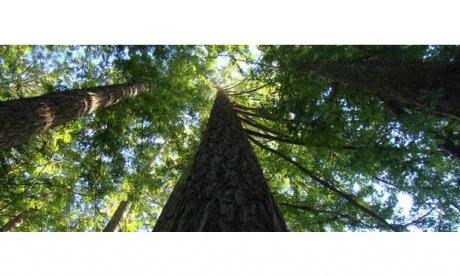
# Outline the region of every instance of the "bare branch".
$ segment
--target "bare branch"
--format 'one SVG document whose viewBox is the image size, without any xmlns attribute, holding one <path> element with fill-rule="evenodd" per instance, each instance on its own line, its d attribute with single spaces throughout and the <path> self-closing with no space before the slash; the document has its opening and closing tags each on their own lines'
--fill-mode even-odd
<svg viewBox="0 0 460 276">
<path fill-rule="evenodd" d="M 251 89 L 237 92 L 229 93 L 228 94 L 228 95 L 233 96 L 245 94 L 251 93 L 259 90 L 263 88 L 268 86 L 268 84 L 267 84 Z"/>
<path fill-rule="evenodd" d="M 247 129 L 246 128 L 246 132 L 251 135 L 271 140 L 273 140 L 284 143 L 303 146 L 309 146 L 317 148 L 325 148 L 335 150 L 359 150 L 356 147 L 347 145 L 338 147 L 334 147 L 326 145 L 312 144 L 307 143 L 303 141 L 275 136 L 258 132 Z"/>
</svg>

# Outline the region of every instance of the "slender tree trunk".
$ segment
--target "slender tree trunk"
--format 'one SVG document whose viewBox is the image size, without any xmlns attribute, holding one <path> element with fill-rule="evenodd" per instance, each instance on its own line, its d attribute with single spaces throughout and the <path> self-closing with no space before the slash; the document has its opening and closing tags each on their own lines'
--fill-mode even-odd
<svg viewBox="0 0 460 276">
<path fill-rule="evenodd" d="M 439 115 L 460 119 L 460 66 L 457 64 L 444 64 L 433 62 L 423 62 L 419 61 L 407 62 L 397 62 L 389 61 L 373 60 L 364 62 L 332 63 L 328 63 L 318 62 L 310 64 L 303 64 L 302 68 L 336 82 L 363 89 L 367 89 L 378 93 L 379 98 L 393 111 L 398 113 L 402 112 L 401 108 L 406 107 L 414 109 L 433 109 L 434 112 Z"/>
<path fill-rule="evenodd" d="M 103 232 L 118 232 L 120 229 L 121 223 L 130 211 L 132 205 L 135 200 L 136 197 L 134 192 L 130 194 L 126 200 L 120 202 L 119 205 L 104 229 L 103 228 Z M 155 160 L 160 156 L 167 145 L 169 141 L 167 139 L 160 148 L 152 158 L 152 162 L 150 166 L 153 167 L 154 165 Z"/>
<path fill-rule="evenodd" d="M 102 108 L 110 106 L 124 100 L 135 96 L 145 91 L 144 85 L 138 84 L 123 84 L 119 85 L 112 85 L 83 89 L 73 90 L 62 92 L 51 93 L 36 97 L 19 99 L 0 103 L 0 149 L 5 149 L 22 144 L 30 137 L 37 134 L 42 133 L 54 127 L 76 119 L 80 117 L 94 112 Z"/>
<path fill-rule="evenodd" d="M 122 200 L 124 201 L 121 201 L 115 212 L 108 223 L 107 224 L 103 231 L 104 232 L 115 232 L 119 231 L 120 227 L 122 221 L 128 213 L 131 206 L 131 201 L 126 200 Z"/>
<path fill-rule="evenodd" d="M 153 231 L 287 231 L 285 223 L 272 196 L 259 164 L 238 118 L 227 97 L 223 92 L 219 92 L 216 98 L 204 136 L 192 165 L 175 187 L 162 212 Z"/>
<path fill-rule="evenodd" d="M 13 229 L 22 225 L 25 219 L 26 219 L 38 211 L 39 211 L 39 208 L 31 208 L 23 212 L 18 213 L 9 220 L 4 226 L 0 227 L 0 232 L 3 232 L 12 231 Z"/>
<path fill-rule="evenodd" d="M 23 223 L 24 219 L 23 220 L 24 215 L 23 213 L 20 213 L 16 215 L 4 225 L 5 226 L 0 227 L 0 232 L 8 232 L 15 228 L 20 226 Z"/>
</svg>

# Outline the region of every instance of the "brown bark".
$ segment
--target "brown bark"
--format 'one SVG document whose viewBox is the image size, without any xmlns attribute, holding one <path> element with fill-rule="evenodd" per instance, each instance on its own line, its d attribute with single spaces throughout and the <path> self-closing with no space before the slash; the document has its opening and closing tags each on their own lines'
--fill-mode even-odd
<svg viewBox="0 0 460 276">
<path fill-rule="evenodd" d="M 128 98 L 134 97 L 145 90 L 145 86 L 140 84 L 122 84 L 120 85 L 110 85 L 84 89 L 80 89 L 46 94 L 41 96 L 2 102 L 0 104 L 0 149 L 5 149 L 22 144 L 30 137 L 37 134 L 42 133 L 54 127 L 76 119 L 80 117 L 94 112 L 102 108 L 113 105 Z"/>
<path fill-rule="evenodd" d="M 121 201 L 115 212 L 106 226 L 103 230 L 103 232 L 118 232 L 120 228 L 122 220 L 125 218 L 131 206 L 131 201 L 126 200 L 122 200 L 124 201 Z"/>
<path fill-rule="evenodd" d="M 391 61 L 371 60 L 373 61 L 341 63 L 325 63 L 321 62 L 302 64 L 302 70 L 307 70 L 332 81 L 363 89 L 367 89 L 377 93 L 379 98 L 393 111 L 397 113 L 401 113 L 403 107 L 414 109 L 433 109 L 434 113 L 444 116 L 460 119 L 460 66 L 457 64 L 444 64 L 433 62 L 423 62 L 419 61 L 407 62 L 395 62 Z"/>
<path fill-rule="evenodd" d="M 219 92 L 216 98 L 204 136 L 192 165 L 175 187 L 162 212 L 153 231 L 287 231 L 285 223 L 275 203 L 256 157 L 253 152 L 240 122 L 227 97 L 223 92 Z"/>
</svg>

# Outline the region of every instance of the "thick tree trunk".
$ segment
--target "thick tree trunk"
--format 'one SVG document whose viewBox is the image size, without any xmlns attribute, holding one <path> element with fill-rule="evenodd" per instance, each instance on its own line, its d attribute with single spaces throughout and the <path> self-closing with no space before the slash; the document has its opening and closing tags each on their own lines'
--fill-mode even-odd
<svg viewBox="0 0 460 276">
<path fill-rule="evenodd" d="M 408 62 L 394 62 L 390 61 L 372 60 L 374 61 L 341 63 L 325 63 L 319 62 L 312 64 L 303 64 L 302 68 L 322 76 L 333 81 L 362 89 L 367 89 L 378 93 L 379 98 L 391 109 L 399 113 L 402 107 L 406 107 L 414 109 L 433 109 L 434 112 L 439 115 L 460 119 L 460 66 L 457 64 L 444 64 L 432 62 L 422 62 L 418 61 Z"/>
<path fill-rule="evenodd" d="M 287 231 L 285 223 L 272 196 L 259 164 L 243 129 L 226 95 L 219 91 L 215 101 L 204 136 L 192 165 L 175 187 L 162 212 L 153 231 Z"/>
<path fill-rule="evenodd" d="M 0 103 L 0 149 L 5 149 L 22 144 L 30 137 L 37 134 L 42 133 L 54 127 L 76 119 L 80 117 L 94 112 L 102 108 L 110 106 L 128 98 L 133 97 L 146 90 L 143 84 L 122 84 L 105 86 L 61 92 L 51 93 L 36 97 L 19 99 Z"/>
<path fill-rule="evenodd" d="M 0 232 L 8 232 L 15 228 L 20 226 L 23 222 L 23 214 L 21 213 L 15 216 L 4 225 L 5 226 L 0 227 Z"/>
<path fill-rule="evenodd" d="M 122 200 L 124 201 L 121 201 L 115 212 L 108 223 L 107 224 L 103 231 L 104 232 L 115 232 L 119 231 L 120 227 L 122 221 L 128 213 L 131 206 L 131 201 L 126 200 Z"/>
</svg>

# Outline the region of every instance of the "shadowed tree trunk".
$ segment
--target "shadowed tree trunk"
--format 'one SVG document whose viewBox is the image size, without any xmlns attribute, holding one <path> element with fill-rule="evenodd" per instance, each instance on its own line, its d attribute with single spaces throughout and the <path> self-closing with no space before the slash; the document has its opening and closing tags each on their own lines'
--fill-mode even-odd
<svg viewBox="0 0 460 276">
<path fill-rule="evenodd" d="M 39 211 L 39 208 L 31 208 L 27 210 L 19 213 L 18 213 L 9 220 L 6 224 L 1 227 L 0 228 L 0 232 L 6 232 L 11 231 L 15 228 L 19 227 L 23 224 L 25 219 L 27 219 L 32 215 L 38 211 Z"/>
<path fill-rule="evenodd" d="M 8 232 L 15 228 L 20 226 L 23 222 L 23 213 L 20 213 L 16 215 L 5 224 L 4 226 L 0 227 L 0 232 Z"/>
<path fill-rule="evenodd" d="M 227 97 L 223 92 L 219 92 L 216 98 L 204 136 L 192 165 L 175 187 L 162 212 L 155 226 L 154 231 L 287 231 L 285 223 L 272 196 L 259 164 L 243 129 Z"/>
<path fill-rule="evenodd" d="M 120 227 L 120 225 L 122 221 L 128 213 L 131 206 L 131 201 L 126 200 L 122 200 L 124 201 L 121 201 L 115 212 L 108 223 L 107 224 L 103 231 L 104 232 L 115 232 L 119 231 Z"/>
<path fill-rule="evenodd" d="M 434 62 L 423 62 L 419 61 L 407 62 L 399 62 L 375 60 L 370 61 L 360 62 L 329 63 L 323 62 L 310 63 L 301 65 L 304 70 L 308 70 L 327 79 L 354 87 L 363 89 L 367 89 L 378 93 L 379 98 L 394 112 L 401 113 L 403 107 L 414 109 L 432 109 L 435 114 L 460 119 L 460 68 L 459 64 L 445 64 Z"/>
<path fill-rule="evenodd" d="M 146 86 L 139 84 L 122 84 L 120 85 L 110 85 L 84 89 L 80 89 L 46 94 L 41 96 L 2 102 L 0 104 L 0 149 L 5 149 L 22 144 L 30 137 L 37 134 L 42 133 L 54 127 L 76 119 L 80 117 L 94 112 L 102 108 L 110 106 L 124 100 L 135 96 L 145 91 Z"/>
<path fill-rule="evenodd" d="M 41 209 L 41 207 L 35 207 L 27 209 L 21 212 L 17 212 L 6 224 L 0 227 L 0 232 L 6 232 L 11 231 L 15 228 L 19 227 L 23 224 L 25 220 L 29 219 L 31 217 Z M 50 200 L 50 195 L 46 193 L 43 197 L 43 199 L 44 203 L 48 203 Z"/>
<path fill-rule="evenodd" d="M 138 193 L 132 192 L 127 198 L 127 199 L 120 202 L 119 205 L 104 229 L 103 228 L 103 232 L 118 232 L 121 226 L 121 222 L 122 222 L 129 212 L 134 201 L 136 201 Z M 152 158 L 152 161 L 149 167 L 153 167 L 156 159 L 160 156 L 167 145 L 169 141 L 167 139 L 160 148 Z M 140 163 L 137 163 L 137 170 L 139 169 Z"/>
</svg>

